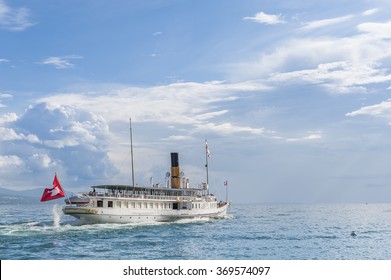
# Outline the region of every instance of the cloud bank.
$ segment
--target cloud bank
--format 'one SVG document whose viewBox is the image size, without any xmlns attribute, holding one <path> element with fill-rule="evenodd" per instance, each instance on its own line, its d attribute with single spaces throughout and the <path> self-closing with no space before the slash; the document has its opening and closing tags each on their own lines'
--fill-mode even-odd
<svg viewBox="0 0 391 280">
<path fill-rule="evenodd" d="M 67 105 L 57 105 L 46 103 L 39 103 L 28 108 L 24 114 L 19 117 L 8 115 L 2 117 L 2 125 L 0 132 L 2 155 L 0 163 L 3 167 L 4 175 L 0 180 L 0 184 L 5 187 L 12 187 L 16 184 L 26 184 L 17 180 L 17 173 L 32 173 L 37 178 L 46 178 L 57 172 L 67 179 L 66 184 L 82 184 L 86 181 L 105 180 L 115 175 L 117 171 L 110 161 L 108 155 L 108 144 L 110 136 L 107 124 L 104 119 L 92 113 Z M 36 186 L 23 186 L 27 187 L 38 187 Z"/>
</svg>

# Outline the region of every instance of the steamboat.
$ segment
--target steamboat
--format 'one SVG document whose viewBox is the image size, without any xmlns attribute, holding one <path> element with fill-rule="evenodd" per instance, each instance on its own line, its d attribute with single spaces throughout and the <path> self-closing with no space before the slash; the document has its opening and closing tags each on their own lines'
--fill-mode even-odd
<svg viewBox="0 0 391 280">
<path fill-rule="evenodd" d="M 90 191 L 69 197 L 65 200 L 66 204 L 62 209 L 65 214 L 70 215 L 80 220 L 83 224 L 98 223 L 133 223 L 149 221 L 167 222 L 185 218 L 209 217 L 214 218 L 222 217 L 226 216 L 230 203 L 228 200 L 218 202 L 217 198 L 209 192 L 208 165 L 209 151 L 206 141 L 206 166 L 207 182 L 203 183 L 196 187 L 190 185 L 189 181 L 180 170 L 178 153 L 171 153 L 171 173 L 167 171 L 166 178 L 166 184 L 163 186 L 150 184 L 150 186 L 138 186 L 134 184 L 133 152 L 132 137 L 132 130 L 130 125 L 131 152 L 132 158 L 132 185 L 102 185 L 92 186 Z"/>
</svg>

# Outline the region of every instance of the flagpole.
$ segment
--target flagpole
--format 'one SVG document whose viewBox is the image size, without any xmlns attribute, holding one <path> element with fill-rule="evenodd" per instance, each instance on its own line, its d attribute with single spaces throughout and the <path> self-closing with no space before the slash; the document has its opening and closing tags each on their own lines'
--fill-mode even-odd
<svg viewBox="0 0 391 280">
<path fill-rule="evenodd" d="M 228 182 L 227 179 L 225 183 L 227 184 L 225 184 L 226 186 L 226 202 L 228 202 Z"/>
<path fill-rule="evenodd" d="M 70 205 L 71 205 L 71 202 L 65 190 L 64 189 L 64 193 Z"/>
<path fill-rule="evenodd" d="M 70 205 L 71 205 L 71 202 L 66 192 L 60 183 L 61 188 L 63 191 L 65 195 L 65 196 L 67 199 Z M 56 177 L 58 182 L 60 181 L 58 180 L 56 172 L 55 173 L 55 179 Z"/>
</svg>

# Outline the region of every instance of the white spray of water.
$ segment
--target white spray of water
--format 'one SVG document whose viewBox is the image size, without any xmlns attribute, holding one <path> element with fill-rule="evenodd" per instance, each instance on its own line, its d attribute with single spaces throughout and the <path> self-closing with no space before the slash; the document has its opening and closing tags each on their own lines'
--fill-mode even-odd
<svg viewBox="0 0 391 280">
<path fill-rule="evenodd" d="M 60 225 L 62 214 L 61 207 L 58 205 L 54 205 L 52 210 L 53 218 L 53 226 L 56 227 L 60 227 Z"/>
</svg>

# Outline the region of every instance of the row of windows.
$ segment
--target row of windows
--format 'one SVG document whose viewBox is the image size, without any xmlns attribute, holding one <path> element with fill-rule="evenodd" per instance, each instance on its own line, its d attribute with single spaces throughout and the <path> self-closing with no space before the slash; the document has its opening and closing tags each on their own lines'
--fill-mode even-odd
<svg viewBox="0 0 391 280">
<path fill-rule="evenodd" d="M 126 202 L 116 201 L 115 204 L 115 208 L 123 208 L 142 209 L 140 208 L 149 209 L 171 209 L 172 207 L 172 203 L 157 203 L 137 202 Z M 107 207 L 112 208 L 114 207 L 113 201 L 107 201 Z M 103 201 L 98 200 L 97 203 L 97 207 L 103 207 Z"/>
<path fill-rule="evenodd" d="M 115 203 L 115 208 L 122 208 L 143 209 L 178 209 L 178 207 L 177 203 L 164 203 L 132 202 L 126 202 L 116 201 Z M 192 203 L 192 208 L 197 209 L 205 208 L 209 206 L 210 205 L 198 203 Z M 107 207 L 112 208 L 114 207 L 114 205 L 113 201 L 107 201 Z M 103 207 L 103 202 L 102 200 L 98 200 L 96 205 L 98 205 L 95 207 Z M 210 206 L 214 205 L 212 203 Z"/>
</svg>

